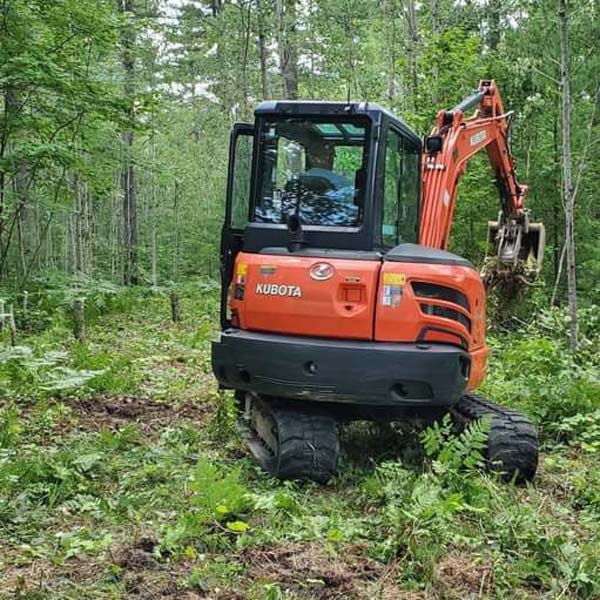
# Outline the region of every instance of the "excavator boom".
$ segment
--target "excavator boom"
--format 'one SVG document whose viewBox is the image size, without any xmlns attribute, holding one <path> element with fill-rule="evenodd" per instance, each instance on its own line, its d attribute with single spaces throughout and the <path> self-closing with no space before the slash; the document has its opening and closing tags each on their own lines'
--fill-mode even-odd
<svg viewBox="0 0 600 600">
<path fill-rule="evenodd" d="M 486 149 L 500 194 L 501 206 L 498 221 L 488 223 L 488 245 L 491 250 L 484 279 L 489 283 L 496 279 L 497 274 L 491 275 L 488 269 L 491 263 L 506 275 L 517 273 L 531 277 L 536 276 L 541 267 L 545 238 L 544 226 L 540 223 L 531 223 L 528 210 L 525 206 L 527 186 L 519 183 L 515 171 L 515 161 L 509 148 L 509 132 L 512 113 L 505 113 L 497 87 L 493 80 L 482 80 L 476 92 L 451 110 L 443 110 L 438 113 L 435 126 L 425 142 L 423 165 L 423 191 L 420 230 L 420 244 L 446 250 L 449 241 L 455 206 L 458 182 L 465 170 L 467 161 L 481 150 Z M 465 118 L 465 113 L 475 107 L 475 114 Z"/>
</svg>

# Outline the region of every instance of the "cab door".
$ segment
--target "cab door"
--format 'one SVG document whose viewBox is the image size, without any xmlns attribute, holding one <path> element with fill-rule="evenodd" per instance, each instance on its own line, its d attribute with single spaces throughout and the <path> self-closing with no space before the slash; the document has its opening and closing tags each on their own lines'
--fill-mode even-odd
<svg viewBox="0 0 600 600">
<path fill-rule="evenodd" d="M 221 233 L 220 258 L 221 285 L 220 320 L 222 329 L 229 327 L 230 323 L 227 312 L 228 308 L 228 292 L 232 280 L 235 257 L 242 248 L 245 228 L 249 218 L 251 187 L 252 161 L 255 131 L 254 125 L 247 123 L 236 123 L 232 130 L 230 139 L 228 173 L 226 199 L 225 218 Z"/>
</svg>

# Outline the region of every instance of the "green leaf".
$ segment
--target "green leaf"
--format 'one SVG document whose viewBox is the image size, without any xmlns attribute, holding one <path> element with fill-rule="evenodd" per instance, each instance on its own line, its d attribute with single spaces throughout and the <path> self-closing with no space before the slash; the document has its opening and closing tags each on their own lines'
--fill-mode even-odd
<svg viewBox="0 0 600 600">
<path fill-rule="evenodd" d="M 243 521 L 238 520 L 234 521 L 226 522 L 226 528 L 231 531 L 237 533 L 244 533 L 249 530 L 249 525 Z"/>
</svg>

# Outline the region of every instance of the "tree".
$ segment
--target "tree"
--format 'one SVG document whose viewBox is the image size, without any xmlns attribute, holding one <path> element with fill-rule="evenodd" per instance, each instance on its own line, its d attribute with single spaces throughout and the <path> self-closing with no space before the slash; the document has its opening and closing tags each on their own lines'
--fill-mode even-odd
<svg viewBox="0 0 600 600">
<path fill-rule="evenodd" d="M 562 112 L 562 151 L 563 173 L 563 198 L 565 214 L 567 270 L 568 300 L 570 323 L 570 347 L 573 352 L 577 350 L 578 342 L 576 271 L 575 227 L 574 208 L 574 194 L 571 164 L 571 117 L 570 108 L 571 98 L 570 94 L 569 43 L 569 25 L 568 0 L 559 0 L 558 8 L 561 54 L 561 90 Z"/>
<path fill-rule="evenodd" d="M 122 133 L 123 155 L 121 173 L 121 184 L 123 196 L 123 284 L 128 285 L 136 285 L 138 281 L 138 220 L 135 170 L 133 153 L 135 122 L 135 49 L 136 39 L 134 19 L 134 0 L 118 0 L 118 9 L 123 18 L 121 32 L 121 56 L 124 73 L 124 84 L 123 88 L 125 109 L 125 128 Z"/>
<path fill-rule="evenodd" d="M 283 92 L 284 98 L 294 100 L 298 98 L 298 61 L 296 41 L 296 25 L 297 11 L 296 0 L 276 0 L 277 4 L 277 36 L 279 60 L 279 66 L 283 84 Z"/>
<path fill-rule="evenodd" d="M 260 65 L 261 85 L 262 99 L 265 100 L 269 98 L 270 94 L 268 78 L 268 69 L 267 54 L 265 30 L 265 19 L 264 8 L 262 0 L 256 0 L 257 16 L 257 24 L 258 34 L 257 39 Z"/>
</svg>

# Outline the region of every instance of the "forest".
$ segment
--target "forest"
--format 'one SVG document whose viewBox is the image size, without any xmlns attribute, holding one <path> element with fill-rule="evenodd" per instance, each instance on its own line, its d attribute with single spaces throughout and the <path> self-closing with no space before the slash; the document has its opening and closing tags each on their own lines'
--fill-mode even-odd
<svg viewBox="0 0 600 600">
<path fill-rule="evenodd" d="M 287 600 L 295 599 L 600 598 L 600 29 L 599 0 L 28 0 L 0 0 L 0 598 L 45 599 L 93 598 Z M 340 471 L 328 485 L 275 480 L 256 466 L 236 428 L 236 404 L 231 392 L 220 391 L 212 373 L 210 343 L 219 334 L 220 236 L 224 217 L 230 133 L 235 122 L 253 122 L 255 107 L 264 100 L 323 100 L 378 103 L 400 117 L 422 138 L 430 132 L 439 110 L 451 108 L 474 91 L 481 79 L 495 79 L 512 115 L 510 145 L 534 220 L 545 223 L 546 248 L 540 277 L 508 301 L 498 290 L 490 291 L 487 310 L 488 373 L 480 391 L 496 402 L 523 411 L 538 427 L 541 451 L 537 476 L 529 484 L 505 483 L 481 469 L 485 432 L 474 426 L 458 437 L 446 420 L 420 431 L 360 421 L 342 429 Z M 496 219 L 501 204 L 485 151 L 470 161 L 460 183 L 449 249 L 481 268 L 485 258 L 487 221 Z"/>
</svg>

